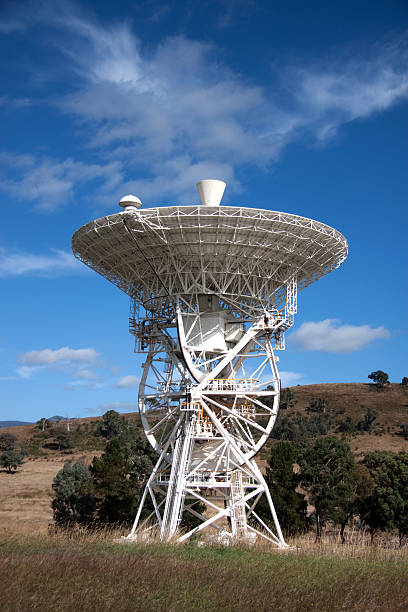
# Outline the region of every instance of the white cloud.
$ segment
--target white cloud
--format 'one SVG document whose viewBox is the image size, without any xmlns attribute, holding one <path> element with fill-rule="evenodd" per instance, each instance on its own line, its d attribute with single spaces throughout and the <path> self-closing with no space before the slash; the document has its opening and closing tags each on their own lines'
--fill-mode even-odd
<svg viewBox="0 0 408 612">
<path fill-rule="evenodd" d="M 95 372 L 87 369 L 82 369 L 84 370 L 80 370 L 75 373 L 75 378 L 85 381 L 93 381 L 98 379 L 99 375 Z"/>
<path fill-rule="evenodd" d="M 19 361 L 26 366 L 46 366 L 55 364 L 59 362 L 64 362 L 75 363 L 79 362 L 88 363 L 94 363 L 99 359 L 100 355 L 93 348 L 72 349 L 68 347 L 64 347 L 54 350 L 50 349 L 36 350 L 27 352 L 20 356 Z"/>
<path fill-rule="evenodd" d="M 44 211 L 52 211 L 72 201 L 84 184 L 94 181 L 98 181 L 101 195 L 107 193 L 111 195 L 113 189 L 121 183 L 123 178 L 119 168 L 119 162 L 115 161 L 103 165 L 82 163 L 69 158 L 62 161 L 39 156 L 0 153 L 0 161 L 4 167 L 10 167 L 9 175 L 0 176 L 0 188 L 16 196 L 19 200 L 31 202 L 35 202 L 37 209 Z"/>
<path fill-rule="evenodd" d="M 57 249 L 53 249 L 49 255 L 41 255 L 25 252 L 7 252 L 5 248 L 0 248 L 0 277 L 19 276 L 30 274 L 51 274 L 63 272 L 80 272 L 83 268 L 71 253 Z"/>
<path fill-rule="evenodd" d="M 132 375 L 128 375 L 121 378 L 115 385 L 116 387 L 120 388 L 135 387 L 139 385 L 140 379 L 136 376 Z"/>
<path fill-rule="evenodd" d="M 40 368 L 39 367 L 29 366 L 22 366 L 18 368 L 17 367 L 16 373 L 22 378 L 27 380 L 31 378 Z"/>
<path fill-rule="evenodd" d="M 281 386 L 283 387 L 287 387 L 298 383 L 298 381 L 302 379 L 304 375 L 300 373 L 296 372 L 288 371 L 281 371 L 280 374 L 281 382 Z"/>
<path fill-rule="evenodd" d="M 381 326 L 374 328 L 368 325 L 352 326 L 354 325 L 342 324 L 338 319 L 327 319 L 317 322 L 305 322 L 295 331 L 290 334 L 289 340 L 297 345 L 301 350 L 310 351 L 316 350 L 334 353 L 343 353 L 356 351 L 362 348 L 367 344 L 378 339 L 386 339 L 390 337 L 390 333 L 385 327 Z"/>
<path fill-rule="evenodd" d="M 299 68 L 294 70 L 292 77 L 296 83 L 293 89 L 295 97 L 303 111 L 303 120 L 318 139 L 324 141 L 334 136 L 341 125 L 357 119 L 363 119 L 382 111 L 408 97 L 408 88 L 407 51 L 399 40 L 390 45 L 377 46 L 374 50 L 374 56 L 370 58 L 354 58 L 345 62 L 338 61 L 331 65 L 323 65 L 310 68 Z"/>
<path fill-rule="evenodd" d="M 23 200 L 33 200 L 41 210 L 52 210 L 74 198 L 76 187 L 95 180 L 99 182 L 97 200 L 103 206 L 113 202 L 129 190 L 150 201 L 172 197 L 184 202 L 197 198 L 193 186 L 197 179 L 209 176 L 227 180 L 229 193 L 241 191 L 236 171 L 245 164 L 265 169 L 276 163 L 287 144 L 301 140 L 307 144 L 326 141 L 334 136 L 343 124 L 384 111 L 408 96 L 408 67 L 406 46 L 403 38 L 362 50 L 351 59 L 346 58 L 344 50 L 337 49 L 335 59 L 323 59 L 313 65 L 288 65 L 282 60 L 266 85 L 253 84 L 222 63 L 222 51 L 213 45 L 178 36 L 164 39 L 155 46 L 145 44 L 128 22 L 101 24 L 93 14 L 77 4 L 61 0 L 57 2 L 38 2 L 29 4 L 18 14 L 8 14 L 10 32 L 27 27 L 30 22 L 41 21 L 53 30 L 49 39 L 64 55 L 64 70 L 70 71 L 70 92 L 49 102 L 74 118 L 87 145 L 108 162 L 104 164 L 88 164 L 70 159 L 60 160 L 26 158 L 24 168 L 19 158 L 13 165 L 15 175 L 2 181 L 2 187 Z M 126 172 L 141 177 L 136 181 L 126 181 Z M 7 17 L 2 26 L 7 32 Z"/>
<path fill-rule="evenodd" d="M 106 387 L 107 383 L 103 381 L 100 381 L 100 375 L 96 372 L 92 370 L 88 369 L 79 369 L 74 374 L 74 378 L 75 379 L 65 384 L 64 388 L 70 391 L 79 388 L 89 390 L 100 389 Z"/>
</svg>

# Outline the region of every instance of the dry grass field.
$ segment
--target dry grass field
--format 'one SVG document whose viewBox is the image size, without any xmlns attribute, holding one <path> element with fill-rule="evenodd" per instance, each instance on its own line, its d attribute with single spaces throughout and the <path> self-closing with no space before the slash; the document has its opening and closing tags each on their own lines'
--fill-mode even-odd
<svg viewBox="0 0 408 612">
<path fill-rule="evenodd" d="M 5 612 L 42 611 L 86 612 L 91 611 L 192 611 L 301 611 L 318 610 L 335 612 L 340 610 L 369 612 L 406 610 L 408 598 L 408 556 L 406 550 L 376 549 L 357 542 L 345 548 L 334 542 L 325 542 L 317 548 L 305 540 L 300 547 L 282 552 L 260 546 L 250 550 L 238 545 L 228 548 L 205 547 L 200 549 L 195 545 L 174 545 L 115 543 L 115 533 L 104 532 L 93 535 L 75 534 L 69 537 L 59 534 L 37 537 L 17 536 L 0 539 L 0 571 L 3 578 L 0 594 L 0 609 Z"/>
<path fill-rule="evenodd" d="M 45 534 L 52 519 L 51 501 L 52 497 L 52 483 L 55 476 L 68 458 L 75 461 L 80 459 L 88 463 L 96 453 L 100 455 L 101 451 L 88 454 L 58 455 L 54 457 L 50 457 L 32 460 L 28 459 L 18 471 L 12 474 L 0 469 L 0 536 L 7 534 L 28 534 L 37 533 Z"/>
</svg>

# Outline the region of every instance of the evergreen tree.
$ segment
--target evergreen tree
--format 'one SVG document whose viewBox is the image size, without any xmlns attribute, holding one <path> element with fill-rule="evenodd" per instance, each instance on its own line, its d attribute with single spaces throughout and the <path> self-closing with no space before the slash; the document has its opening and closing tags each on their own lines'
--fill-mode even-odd
<svg viewBox="0 0 408 612">
<path fill-rule="evenodd" d="M 147 480 L 153 468 L 156 455 L 147 440 L 142 437 L 133 429 L 123 440 L 114 439 L 108 442 L 105 451 L 100 458 L 95 457 L 89 469 L 81 463 L 79 464 L 66 463 L 63 469 L 58 473 L 53 486 L 55 494 L 52 504 L 56 525 L 67 526 L 75 523 L 86 524 L 97 522 L 107 524 L 129 524 L 133 519 Z M 152 507 L 147 504 L 144 515 L 151 512 Z"/>
<path fill-rule="evenodd" d="M 291 535 L 308 530 L 307 509 L 307 504 L 304 496 L 296 491 L 300 479 L 294 472 L 294 465 L 296 461 L 296 449 L 290 442 L 283 440 L 272 446 L 265 479 L 270 491 L 282 530 L 287 535 Z M 272 519 L 268 503 L 265 494 L 256 506 L 255 511 L 266 524 L 271 525 Z"/>
<path fill-rule="evenodd" d="M 102 418 L 102 422 L 99 428 L 100 434 L 109 440 L 114 438 L 118 438 L 123 432 L 125 428 L 125 420 L 117 412 L 113 410 L 109 410 L 104 414 Z"/>
<path fill-rule="evenodd" d="M 118 524 L 128 523 L 135 514 L 137 493 L 133 479 L 129 478 L 131 464 L 126 447 L 122 446 L 118 439 L 112 439 L 107 445 L 104 453 L 100 458 L 94 457 L 90 470 L 93 483 L 93 488 L 96 504 L 96 517 L 101 523 Z"/>
<path fill-rule="evenodd" d="M 316 530 L 316 540 L 321 537 L 324 524 L 329 520 L 338 521 L 338 511 L 350 497 L 352 488 L 350 474 L 354 466 L 354 459 L 349 446 L 344 442 L 334 437 L 325 437 L 317 440 L 314 445 L 305 449 L 299 460 L 301 471 L 300 481 L 302 486 L 309 491 L 311 503 L 315 506 Z"/>
<path fill-rule="evenodd" d="M 75 445 L 74 444 L 71 437 L 68 433 L 64 431 L 59 431 L 55 437 L 56 443 L 58 445 L 58 449 L 59 451 L 64 450 L 69 450 L 73 449 Z"/>
<path fill-rule="evenodd" d="M 372 534 L 379 530 L 392 531 L 397 530 L 401 544 L 408 535 L 408 452 L 402 451 L 397 454 L 389 451 L 376 451 L 367 455 L 364 462 L 370 472 L 375 484 L 372 494 L 368 499 L 362 512 L 362 518 L 368 525 Z"/>
<path fill-rule="evenodd" d="M 63 468 L 59 471 L 54 479 L 52 487 L 54 492 L 54 497 L 52 503 L 54 521 L 57 526 L 64 527 L 71 527 L 75 524 L 86 525 L 93 521 L 93 514 L 95 507 L 95 501 L 92 492 L 92 479 L 88 468 L 81 462 L 76 463 L 66 462 Z"/>
<path fill-rule="evenodd" d="M 280 397 L 280 401 L 279 405 L 280 409 L 285 409 L 294 407 L 297 401 L 296 396 L 292 389 L 288 387 L 289 388 L 284 388 L 281 392 Z"/>
<path fill-rule="evenodd" d="M 338 495 L 337 504 L 334 508 L 331 514 L 331 519 L 340 526 L 340 534 L 342 542 L 345 543 L 345 529 L 348 523 L 352 521 L 355 516 L 361 514 L 367 504 L 367 501 L 373 490 L 374 482 L 367 468 L 362 465 L 355 465 L 350 469 L 349 478 L 339 485 L 341 495 Z"/>
</svg>

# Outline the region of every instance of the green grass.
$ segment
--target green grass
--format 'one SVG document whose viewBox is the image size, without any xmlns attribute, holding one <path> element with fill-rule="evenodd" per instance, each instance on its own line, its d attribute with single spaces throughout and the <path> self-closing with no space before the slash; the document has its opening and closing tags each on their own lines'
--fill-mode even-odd
<svg viewBox="0 0 408 612">
<path fill-rule="evenodd" d="M 237 548 L 199 548 L 194 545 L 174 546 L 113 543 L 112 536 L 102 536 L 69 538 L 59 535 L 42 538 L 9 538 L 0 543 L 0 571 L 3 578 L 0 593 L 0 607 L 2 611 L 56 610 L 78 612 L 90 610 L 154 610 L 169 611 L 192 610 L 283 610 L 287 611 L 298 610 L 355 610 L 367 612 L 373 610 L 406 610 L 408 598 L 408 561 L 402 557 L 387 560 L 339 558 L 325 554 L 290 551 L 281 553 L 263 550 L 248 550 Z"/>
</svg>

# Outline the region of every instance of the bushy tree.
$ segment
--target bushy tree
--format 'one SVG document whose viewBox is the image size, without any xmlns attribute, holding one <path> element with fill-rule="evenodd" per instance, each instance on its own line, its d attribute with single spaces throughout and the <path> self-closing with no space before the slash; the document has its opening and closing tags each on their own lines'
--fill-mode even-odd
<svg viewBox="0 0 408 612">
<path fill-rule="evenodd" d="M 404 387 L 408 387 L 408 377 L 403 377 L 401 382 L 401 386 Z"/>
<path fill-rule="evenodd" d="M 61 431 L 55 436 L 56 444 L 58 445 L 58 449 L 59 451 L 64 450 L 71 450 L 75 446 L 70 435 L 66 432 L 65 431 Z"/>
<path fill-rule="evenodd" d="M 24 463 L 24 458 L 27 454 L 27 450 L 17 447 L 17 439 L 15 435 L 8 432 L 0 433 L 0 451 L 2 451 L 0 455 L 0 465 L 6 469 L 10 473 L 17 470 L 18 467 Z"/>
<path fill-rule="evenodd" d="M 325 522 L 329 520 L 336 521 L 338 509 L 350 495 L 350 473 L 354 466 L 354 459 L 349 446 L 344 442 L 334 437 L 325 437 L 317 440 L 314 445 L 306 448 L 300 456 L 299 463 L 301 471 L 300 476 L 300 483 L 309 493 L 311 502 L 315 507 L 316 530 L 316 539 L 320 539 Z"/>
<path fill-rule="evenodd" d="M 0 464 L 10 473 L 17 470 L 18 467 L 24 463 L 24 458 L 26 454 L 25 450 L 15 448 L 15 449 L 8 450 L 4 451 L 0 456 Z"/>
<path fill-rule="evenodd" d="M 282 530 L 285 534 L 290 535 L 308 530 L 307 504 L 304 496 L 296 490 L 299 483 L 299 477 L 294 472 L 297 452 L 294 446 L 285 439 L 272 446 L 265 477 L 266 482 L 269 488 Z M 267 525 L 272 523 L 269 506 L 266 496 L 263 496 L 254 510 Z"/>
<path fill-rule="evenodd" d="M 327 404 L 323 399 L 319 398 L 314 398 L 310 400 L 309 405 L 306 411 L 313 412 L 325 413 L 327 408 Z"/>
<path fill-rule="evenodd" d="M 280 396 L 280 402 L 279 406 L 281 410 L 282 409 L 293 408 L 297 402 L 295 394 L 291 388 L 285 388 L 281 391 Z"/>
<path fill-rule="evenodd" d="M 124 440 L 114 439 L 109 441 L 101 457 L 95 457 L 90 468 L 81 464 L 66 463 L 63 469 L 58 473 L 53 486 L 55 495 L 52 504 L 56 524 L 60 526 L 69 526 L 75 524 L 129 524 L 133 519 L 147 480 L 153 468 L 156 455 L 147 440 L 134 430 L 129 430 Z M 147 505 L 146 512 L 150 512 L 151 508 Z"/>
<path fill-rule="evenodd" d="M 356 426 L 353 420 L 349 415 L 345 419 L 338 422 L 337 432 L 346 433 L 352 433 L 356 431 Z"/>
<path fill-rule="evenodd" d="M 359 421 L 357 426 L 360 431 L 370 432 L 375 421 L 377 417 L 377 412 L 372 409 L 369 407 L 366 411 L 364 415 L 363 420 Z"/>
<path fill-rule="evenodd" d="M 130 461 L 126 448 L 122 447 L 117 438 L 109 441 L 103 454 L 100 458 L 94 457 L 90 470 L 93 483 L 93 487 L 96 503 L 96 515 L 98 520 L 104 523 L 119 524 L 129 522 L 130 517 L 135 514 L 136 494 L 134 483 L 129 479 L 130 467 Z"/>
<path fill-rule="evenodd" d="M 109 410 L 104 414 L 102 418 L 102 422 L 99 428 L 101 435 L 110 440 L 117 438 L 122 434 L 125 428 L 125 420 L 117 412 L 113 410 Z"/>
<path fill-rule="evenodd" d="M 42 417 L 36 424 L 37 428 L 44 432 L 45 430 L 50 429 L 52 428 L 52 424 L 51 421 L 46 418 Z"/>
<path fill-rule="evenodd" d="M 375 384 L 378 390 L 385 388 L 386 385 L 390 384 L 388 374 L 380 370 L 376 371 L 375 371 L 368 375 L 368 378 L 372 380 Z"/>
<path fill-rule="evenodd" d="M 54 497 L 52 501 L 53 516 L 55 524 L 60 527 L 71 527 L 76 524 L 83 525 L 89 525 L 93 520 L 95 505 L 92 487 L 92 479 L 88 468 L 81 462 L 76 463 L 66 462 L 63 468 L 59 471 L 54 479 L 52 487 L 54 492 Z"/>
<path fill-rule="evenodd" d="M 406 440 L 408 440 L 408 424 L 406 423 L 399 423 L 400 429 L 402 431 L 398 432 L 398 435 L 400 435 Z"/>
<path fill-rule="evenodd" d="M 275 427 L 272 434 L 272 438 L 296 442 L 299 446 L 306 438 L 325 435 L 329 432 L 332 420 L 330 415 L 320 413 L 306 418 L 299 413 L 290 416 L 280 413 Z"/>
<path fill-rule="evenodd" d="M 0 450 L 3 451 L 8 451 L 13 450 L 16 448 L 17 442 L 17 438 L 15 435 L 8 432 L 5 432 L 0 434 Z"/>
<path fill-rule="evenodd" d="M 342 542 L 345 543 L 345 529 L 347 525 L 356 515 L 360 515 L 367 505 L 368 499 L 372 492 L 374 487 L 374 482 L 367 468 L 362 465 L 354 465 L 350 471 L 347 479 L 339 487 L 343 487 L 343 491 L 338 496 L 337 503 L 334 507 L 330 517 L 334 523 L 340 525 L 340 534 Z"/>
<path fill-rule="evenodd" d="M 397 453 L 386 451 L 376 451 L 367 455 L 364 462 L 370 472 L 375 484 L 372 494 L 368 499 L 362 514 L 363 519 L 369 527 L 373 535 L 378 530 L 392 531 L 397 530 L 401 545 L 408 532 L 408 452 L 404 451 Z"/>
</svg>

